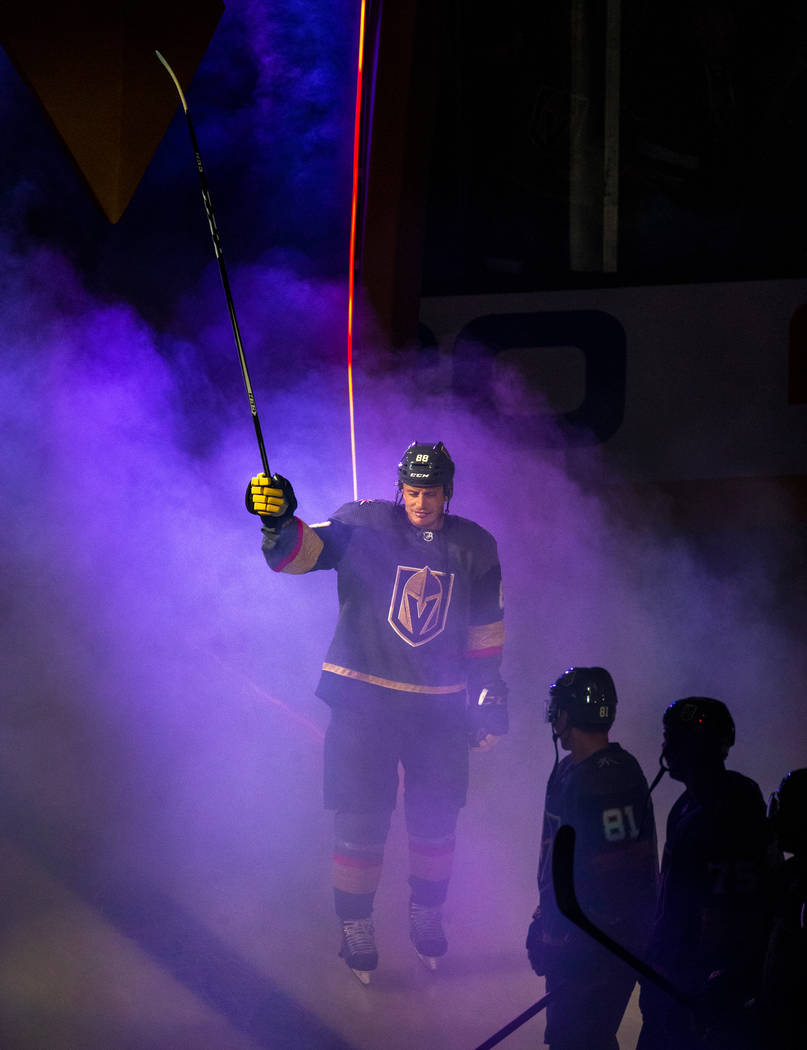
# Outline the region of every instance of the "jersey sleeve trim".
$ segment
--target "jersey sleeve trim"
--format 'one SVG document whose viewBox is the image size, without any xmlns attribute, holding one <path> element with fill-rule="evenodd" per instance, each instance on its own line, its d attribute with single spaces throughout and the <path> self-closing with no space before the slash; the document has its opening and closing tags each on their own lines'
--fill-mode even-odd
<svg viewBox="0 0 807 1050">
<path fill-rule="evenodd" d="M 465 653 L 468 658 L 473 660 L 478 659 L 482 659 L 499 656 L 502 652 L 502 647 L 500 646 L 474 650 L 469 650 Z"/>
<path fill-rule="evenodd" d="M 284 572 L 290 574 L 303 574 L 313 569 L 323 549 L 324 544 L 322 540 L 313 529 L 299 519 L 295 519 L 297 527 L 297 534 L 296 541 L 291 551 L 272 569 L 276 572 Z"/>
<path fill-rule="evenodd" d="M 495 655 L 501 652 L 505 641 L 505 629 L 503 619 L 490 624 L 468 627 L 467 646 L 466 651 L 468 656 L 474 658 Z"/>
</svg>

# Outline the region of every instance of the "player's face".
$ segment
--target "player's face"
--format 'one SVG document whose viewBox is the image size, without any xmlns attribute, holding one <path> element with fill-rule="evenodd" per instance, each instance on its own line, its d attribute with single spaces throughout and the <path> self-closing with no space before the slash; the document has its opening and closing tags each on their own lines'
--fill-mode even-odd
<svg viewBox="0 0 807 1050">
<path fill-rule="evenodd" d="M 442 518 L 445 499 L 443 485 L 418 487 L 404 484 L 402 488 L 402 494 L 405 511 L 410 522 L 415 526 L 422 529 L 437 528 Z"/>
<path fill-rule="evenodd" d="M 704 755 L 703 742 L 694 737 L 683 738 L 678 734 L 664 732 L 662 748 L 662 753 L 671 777 L 686 783 L 697 775 L 698 771 L 708 764 L 708 755 Z"/>
<path fill-rule="evenodd" d="M 670 778 L 683 782 L 687 780 L 692 771 L 693 763 L 693 756 L 691 746 L 687 747 L 685 742 L 673 734 L 669 734 L 665 731 L 663 735 L 663 758 L 669 770 Z"/>
</svg>

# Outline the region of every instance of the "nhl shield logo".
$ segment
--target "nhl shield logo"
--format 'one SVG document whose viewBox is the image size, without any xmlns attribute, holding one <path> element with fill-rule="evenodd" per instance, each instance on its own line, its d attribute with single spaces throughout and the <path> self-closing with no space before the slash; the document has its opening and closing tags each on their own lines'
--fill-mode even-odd
<svg viewBox="0 0 807 1050">
<path fill-rule="evenodd" d="M 432 570 L 427 566 L 422 568 L 398 566 L 387 620 L 400 637 L 411 646 L 420 646 L 430 641 L 444 630 L 453 588 L 454 574 Z"/>
</svg>

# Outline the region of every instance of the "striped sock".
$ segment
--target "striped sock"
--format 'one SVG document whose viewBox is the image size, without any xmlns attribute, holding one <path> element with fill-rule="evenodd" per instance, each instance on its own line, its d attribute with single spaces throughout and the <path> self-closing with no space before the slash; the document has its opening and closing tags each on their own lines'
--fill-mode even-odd
<svg viewBox="0 0 807 1050">
<path fill-rule="evenodd" d="M 446 836 L 436 839 L 426 838 L 409 834 L 410 877 L 409 881 L 412 892 L 412 899 L 421 904 L 432 906 L 442 904 L 445 899 L 454 857 L 455 839 L 453 835 Z"/>
<path fill-rule="evenodd" d="M 379 883 L 382 868 L 384 843 L 368 844 L 350 843 L 336 840 L 333 858 L 333 882 L 336 910 L 338 915 L 343 918 L 358 918 L 367 917 L 371 914 L 374 895 Z"/>
</svg>

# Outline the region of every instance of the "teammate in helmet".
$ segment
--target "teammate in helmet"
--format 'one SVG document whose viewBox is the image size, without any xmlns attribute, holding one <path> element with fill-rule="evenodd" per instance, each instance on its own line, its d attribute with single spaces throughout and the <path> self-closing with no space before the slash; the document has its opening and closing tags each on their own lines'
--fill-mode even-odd
<svg viewBox="0 0 807 1050">
<path fill-rule="evenodd" d="M 552 885 L 552 847 L 559 826 L 570 824 L 576 831 L 575 878 L 577 896 L 586 914 L 609 935 L 638 954 L 645 949 L 655 905 L 657 873 L 657 854 L 654 817 L 646 780 L 636 758 L 608 738 L 618 703 L 612 676 L 603 667 L 572 667 L 551 685 L 546 711 L 555 746 L 555 764 L 547 785 L 538 876 L 540 900 L 527 935 L 527 952 L 535 973 L 546 978 L 546 986 L 552 997 L 548 1006 L 545 1040 L 554 1050 L 618 1050 L 616 1034 L 635 983 L 635 974 L 559 914 Z M 557 743 L 570 754 L 559 761 Z"/>
<path fill-rule="evenodd" d="M 666 709 L 663 716 L 663 739 L 662 758 L 672 778 L 683 782 L 700 777 L 713 775 L 715 770 L 722 769 L 735 740 L 735 725 L 726 705 L 720 701 L 706 697 L 689 697 L 675 702 Z"/>
<path fill-rule="evenodd" d="M 752 1028 L 743 1017 L 743 1006 L 759 985 L 768 918 L 766 891 L 771 869 L 770 838 L 765 819 L 765 807 L 759 787 L 752 779 L 724 767 L 735 738 L 735 724 L 725 703 L 709 697 L 691 696 L 676 701 L 664 711 L 662 759 L 672 778 L 684 782 L 685 790 L 670 810 L 663 854 L 658 907 L 649 950 L 649 962 L 682 991 L 701 1003 L 694 1013 L 681 1007 L 651 985 L 643 984 L 641 998 L 643 1025 L 638 1050 L 703 1050 L 707 1047 L 730 1047 L 734 1050 L 755 1046 Z"/>
<path fill-rule="evenodd" d="M 391 814 L 396 804 L 399 760 L 405 771 L 404 809 L 409 839 L 410 937 L 419 955 L 431 969 L 448 948 L 440 914 L 451 871 L 458 814 L 466 799 L 469 746 L 486 751 L 507 729 L 506 689 L 499 672 L 504 635 L 500 566 L 494 537 L 474 522 L 447 512 L 453 489 L 454 464 L 443 443 L 411 443 L 398 464 L 396 501 L 363 501 L 344 504 L 325 522 L 309 526 L 293 515 L 297 505 L 291 484 L 279 475 L 253 477 L 247 489 L 247 508 L 262 517 L 264 557 L 274 571 L 299 574 L 321 569 L 336 570 L 340 608 L 335 633 L 323 664 L 317 695 L 331 706 L 331 720 L 325 737 L 325 806 L 335 811 L 334 904 L 342 925 L 341 956 L 365 984 L 378 961 L 372 914 Z"/>
<path fill-rule="evenodd" d="M 762 1043 L 778 1050 L 803 1050 L 807 1045 L 807 1012 L 804 1008 L 804 993 L 807 986 L 807 767 L 790 771 L 782 780 L 778 790 L 772 794 L 768 808 L 769 821 L 779 849 L 791 855 L 776 872 L 773 882 L 771 927 L 767 943 L 760 993 L 756 1001 Z"/>
<path fill-rule="evenodd" d="M 565 672 L 550 688 L 550 694 L 546 710 L 546 720 L 553 726 L 553 736 L 560 737 L 567 731 L 574 728 L 583 729 L 590 733 L 602 732 L 607 733 L 615 719 L 617 698 L 612 676 L 605 669 L 598 667 L 586 668 L 573 668 Z M 560 741 L 565 750 L 572 750 L 571 741 L 576 738 L 567 733 L 568 746 Z"/>
<path fill-rule="evenodd" d="M 772 793 L 768 807 L 768 817 L 779 847 L 784 853 L 789 853 L 803 861 L 807 860 L 807 769 L 803 768 L 791 771 L 784 776 L 777 791 Z"/>
</svg>

